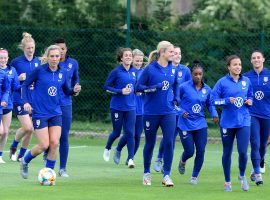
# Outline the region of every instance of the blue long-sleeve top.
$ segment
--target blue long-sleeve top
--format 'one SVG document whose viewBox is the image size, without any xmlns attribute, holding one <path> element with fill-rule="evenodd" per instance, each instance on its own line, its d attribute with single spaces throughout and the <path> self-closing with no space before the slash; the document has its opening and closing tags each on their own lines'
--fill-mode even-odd
<svg viewBox="0 0 270 200">
<path fill-rule="evenodd" d="M 204 112 L 204 108 L 206 107 L 210 113 L 211 117 L 218 117 L 218 114 L 216 110 L 214 105 L 211 105 L 210 101 L 210 97 L 211 89 L 207 84 L 203 83 L 201 90 L 197 90 L 195 85 L 194 84 L 193 79 L 182 84 L 181 85 L 179 89 L 180 100 L 178 124 L 177 125 L 181 130 L 186 131 L 198 130 L 199 129 L 206 128 L 207 124 Z M 185 112 L 189 113 L 186 119 L 182 117 Z"/>
<path fill-rule="evenodd" d="M 0 69 L 0 91 L 1 97 L 0 95 L 1 102 L 5 102 L 8 103 L 9 95 L 10 87 L 10 83 L 7 75 L 4 71 Z M 4 113 L 3 112 L 2 113 L 3 109 L 1 105 L 0 108 L 0 114 Z"/>
<path fill-rule="evenodd" d="M 64 70 L 66 70 L 67 74 L 68 82 L 70 85 L 70 87 L 74 87 L 75 85 L 79 83 L 79 66 L 77 61 L 76 60 L 69 57 L 65 57 L 67 58 L 62 62 L 59 63 L 59 66 Z M 68 95 L 66 95 L 62 90 L 61 93 L 61 106 L 73 105 L 72 104 L 72 96 Z"/>
<path fill-rule="evenodd" d="M 19 77 L 22 73 L 26 73 L 26 79 L 34 69 L 41 65 L 41 62 L 38 57 L 34 56 L 32 60 L 30 61 L 24 56 L 26 55 L 22 55 L 18 57 L 17 57 L 11 61 L 10 65 L 14 67 L 15 68 L 18 75 Z M 23 104 L 21 91 L 19 90 L 13 92 L 13 103 L 19 104 Z M 32 97 L 31 97 L 33 90 L 29 88 L 34 88 L 31 86 L 28 87 L 29 92 L 28 93 L 29 97 L 28 97 L 30 104 L 32 101 Z M 21 86 L 22 85 L 24 81 L 20 81 Z"/>
<path fill-rule="evenodd" d="M 28 94 L 26 94 L 30 91 L 26 88 L 33 83 L 35 84 L 35 88 L 33 91 L 32 107 L 33 109 L 33 118 L 40 118 L 57 116 L 62 114 L 60 104 L 61 96 L 60 91 L 62 90 L 69 95 L 74 95 L 73 90 L 69 86 L 69 84 L 67 80 L 66 71 L 61 69 L 58 65 L 58 70 L 54 71 L 50 69 L 48 64 L 45 64 L 33 70 L 33 72 L 27 77 L 22 86 L 22 95 L 24 104 L 29 103 Z"/>
<path fill-rule="evenodd" d="M 170 62 L 166 67 L 160 66 L 157 61 L 154 61 L 148 65 L 144 70 L 136 85 L 136 91 L 141 92 L 145 92 L 144 101 L 144 115 L 159 115 L 176 114 L 174 107 L 175 94 L 174 90 L 176 89 L 176 71 Z"/>
<path fill-rule="evenodd" d="M 144 93 L 139 93 L 138 95 L 137 93 L 135 97 L 136 101 L 136 115 L 143 115 L 144 111 L 143 101 L 144 95 Z M 137 79 L 139 79 L 144 69 L 145 68 L 140 68 L 138 71 L 136 68 L 137 72 Z"/>
<path fill-rule="evenodd" d="M 263 69 L 259 74 L 253 69 L 243 74 L 250 79 L 253 89 L 254 96 L 253 100 L 253 104 L 249 109 L 250 115 L 253 116 L 266 119 L 270 119 L 270 70 L 266 68 L 263 68 Z"/>
<path fill-rule="evenodd" d="M 179 86 L 183 83 L 188 81 L 192 79 L 190 70 L 187 66 L 180 64 L 176 67 L 177 83 Z"/>
<path fill-rule="evenodd" d="M 13 95 L 14 91 L 20 92 L 21 87 L 16 70 L 15 69 L 15 68 L 9 65 L 6 65 L 8 66 L 4 69 L 1 68 L 1 70 L 2 70 L 7 74 L 9 81 L 10 84 L 10 88 L 8 100 L 8 106 L 2 109 L 13 109 Z"/>
<path fill-rule="evenodd" d="M 253 91 L 252 86 L 250 81 L 247 77 L 240 75 L 239 79 L 236 83 L 229 74 L 218 80 L 211 93 L 211 103 L 217 106 L 222 105 L 222 111 L 221 115 L 220 124 L 222 128 L 240 128 L 246 126 L 250 126 L 250 116 L 248 108 L 249 106 L 244 102 L 248 99 L 253 99 Z M 236 98 L 234 103 L 230 102 L 230 97 Z"/>
<path fill-rule="evenodd" d="M 125 111 L 136 110 L 135 95 L 134 89 L 136 81 L 136 69 L 132 66 L 127 70 L 125 69 L 123 65 L 119 65 L 111 71 L 104 85 L 104 90 L 105 90 L 110 93 L 113 94 L 110 103 L 110 109 L 113 109 L 121 111 Z M 131 89 L 131 93 L 127 95 L 122 95 L 122 89 L 125 88 L 129 88 Z"/>
</svg>

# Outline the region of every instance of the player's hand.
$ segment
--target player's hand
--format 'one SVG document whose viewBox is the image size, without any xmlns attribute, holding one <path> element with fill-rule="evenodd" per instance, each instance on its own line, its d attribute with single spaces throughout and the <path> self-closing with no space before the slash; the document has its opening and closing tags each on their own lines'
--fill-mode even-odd
<svg viewBox="0 0 270 200">
<path fill-rule="evenodd" d="M 248 106 L 252 106 L 253 102 L 251 99 L 247 99 L 245 102 L 245 104 L 250 105 Z"/>
<path fill-rule="evenodd" d="M 235 102 L 235 98 L 233 97 L 229 97 L 230 102 L 233 103 Z"/>
<path fill-rule="evenodd" d="M 214 117 L 213 120 L 215 124 L 218 124 L 219 122 L 219 118 L 218 117 Z"/>
<path fill-rule="evenodd" d="M 3 102 L 5 101 L 1 102 L 1 106 L 3 107 L 7 107 L 8 103 L 7 105 L 7 102 Z"/>
<path fill-rule="evenodd" d="M 25 103 L 24 106 L 24 110 L 28 112 L 28 113 L 32 113 L 32 109 L 33 110 L 30 104 L 29 103 Z"/>
<path fill-rule="evenodd" d="M 21 73 L 18 77 L 20 81 L 24 81 L 26 78 L 26 73 Z"/>
<path fill-rule="evenodd" d="M 75 93 L 79 93 L 81 90 L 81 86 L 78 82 L 74 87 L 73 90 Z M 77 96 L 76 94 L 75 96 Z"/>
<path fill-rule="evenodd" d="M 122 94 L 125 95 L 129 95 L 131 93 L 131 89 L 129 88 L 123 88 L 122 90 Z"/>
<path fill-rule="evenodd" d="M 182 115 L 183 118 L 187 118 L 189 114 L 190 113 L 186 112 Z"/>
</svg>

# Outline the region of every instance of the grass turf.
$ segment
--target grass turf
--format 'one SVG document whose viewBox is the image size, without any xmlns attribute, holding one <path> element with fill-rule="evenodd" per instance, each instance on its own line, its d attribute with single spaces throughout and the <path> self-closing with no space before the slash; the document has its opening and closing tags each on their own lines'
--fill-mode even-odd
<svg viewBox="0 0 270 200">
<path fill-rule="evenodd" d="M 177 166 L 182 147 L 178 141 L 175 151 L 172 172 L 172 176 L 175 186 L 172 188 L 166 188 L 161 185 L 162 175 L 152 170 L 152 186 L 148 187 L 142 185 L 143 166 L 142 157 L 143 143 L 141 146 L 135 158 L 136 169 L 128 169 L 124 164 L 127 154 L 126 149 L 123 150 L 120 165 L 113 164 L 113 151 L 111 154 L 111 160 L 107 163 L 103 160 L 102 156 L 106 140 L 89 138 L 71 138 L 71 144 L 68 167 L 69 178 L 63 178 L 57 177 L 56 186 L 40 186 L 37 181 L 37 176 L 39 169 L 43 168 L 42 156 L 39 156 L 30 163 L 29 168 L 29 179 L 25 180 L 20 177 L 19 172 L 19 163 L 8 161 L 8 144 L 3 157 L 7 164 L 0 164 L 0 200 L 9 200 L 13 199 L 20 200 L 66 199 L 81 200 L 91 199 L 98 200 L 117 200 L 160 199 L 171 200 L 175 199 L 194 200 L 210 200 L 228 199 L 232 200 L 237 199 L 258 199 L 265 198 L 270 195 L 270 176 L 269 178 L 270 169 L 268 168 L 264 176 L 264 185 L 259 187 L 249 181 L 250 185 L 250 191 L 243 192 L 237 179 L 238 170 L 237 154 L 234 150 L 232 165 L 232 182 L 233 192 L 229 193 L 223 192 L 223 186 L 224 180 L 221 162 L 222 148 L 220 144 L 208 144 L 206 153 L 204 165 L 200 174 L 198 185 L 194 186 L 190 185 L 189 182 L 193 165 L 193 158 L 188 161 L 185 175 L 180 175 L 177 170 Z M 249 177 L 251 167 L 250 158 L 247 169 L 247 176 Z M 155 157 L 158 145 L 156 145 L 154 156 Z M 58 171 L 58 164 L 55 170 Z"/>
</svg>

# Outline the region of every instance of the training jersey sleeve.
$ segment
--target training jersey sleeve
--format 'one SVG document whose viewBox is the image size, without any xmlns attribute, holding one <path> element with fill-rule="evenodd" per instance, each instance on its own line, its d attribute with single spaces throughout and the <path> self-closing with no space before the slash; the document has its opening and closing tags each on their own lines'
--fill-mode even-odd
<svg viewBox="0 0 270 200">
<path fill-rule="evenodd" d="M 66 72 L 65 74 L 65 80 L 62 86 L 63 92 L 67 95 L 72 95 L 77 94 L 72 90 L 74 89 L 70 88 L 70 86 L 68 82 L 68 77 L 67 79 L 68 76 Z"/>
<path fill-rule="evenodd" d="M 12 70 L 12 72 L 14 76 L 13 80 L 11 84 L 11 91 L 17 91 L 21 89 L 20 81 L 19 81 L 17 72 L 16 71 L 14 67 Z"/>
<path fill-rule="evenodd" d="M 221 105 L 226 105 L 230 103 L 230 99 L 229 97 L 223 98 L 222 97 L 222 85 L 221 81 L 218 81 L 214 87 L 211 93 L 210 100 L 210 102 L 211 104 L 216 106 Z"/>
<path fill-rule="evenodd" d="M 29 103 L 30 101 L 28 97 L 30 95 L 26 94 L 30 91 L 26 88 L 28 88 L 28 86 L 35 82 L 38 78 L 39 70 L 41 68 L 35 68 L 31 73 L 29 76 L 27 76 L 26 80 L 23 82 L 21 90 L 22 90 L 22 95 L 23 103 L 26 104 L 24 103 Z"/>
<path fill-rule="evenodd" d="M 185 90 L 183 86 L 180 86 L 178 89 L 178 95 L 177 93 L 178 97 L 177 97 L 179 101 L 179 103 L 178 101 L 179 105 L 180 105 L 181 99 L 183 98 L 184 90 Z M 182 117 L 184 113 L 188 112 L 183 108 L 183 106 L 179 106 L 179 108 L 178 110 L 177 110 L 180 117 Z"/>
<path fill-rule="evenodd" d="M 112 70 L 112 71 L 109 75 L 104 85 L 104 90 L 106 90 L 106 92 L 114 94 L 119 93 L 121 94 L 122 93 L 122 89 L 115 88 L 114 85 L 115 80 L 117 77 L 117 72 L 116 70 Z"/>
<path fill-rule="evenodd" d="M 9 94 L 10 90 L 10 84 L 7 74 L 4 74 L 4 76 L 1 91 L 2 89 L 2 95 L 1 102 L 5 102 L 8 103 Z"/>
<path fill-rule="evenodd" d="M 72 77 L 72 86 L 74 86 L 79 83 L 79 66 L 77 61 L 75 61 L 75 67 Z"/>
<path fill-rule="evenodd" d="M 217 117 L 218 117 L 218 114 L 216 109 L 214 105 L 212 104 L 211 103 L 210 96 L 211 92 L 210 92 L 206 100 L 205 104 L 212 118 Z"/>
</svg>

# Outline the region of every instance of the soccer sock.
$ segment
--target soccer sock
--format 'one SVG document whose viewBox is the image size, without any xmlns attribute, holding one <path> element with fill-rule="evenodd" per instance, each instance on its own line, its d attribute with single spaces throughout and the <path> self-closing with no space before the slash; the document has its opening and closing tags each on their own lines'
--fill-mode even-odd
<svg viewBox="0 0 270 200">
<path fill-rule="evenodd" d="M 36 157 L 34 156 L 32 156 L 31 151 L 27 151 L 29 152 L 24 156 L 23 161 L 24 163 L 28 163 L 34 158 Z"/>
<path fill-rule="evenodd" d="M 19 143 L 19 141 L 16 141 L 14 138 L 12 145 L 11 143 L 11 148 L 17 148 L 17 147 Z"/>
<path fill-rule="evenodd" d="M 54 169 L 56 161 L 57 160 L 51 160 L 47 159 L 46 162 L 46 166 L 44 167 Z"/>
<path fill-rule="evenodd" d="M 0 153 L 0 158 L 2 156 L 3 152 L 1 150 Z"/>
<path fill-rule="evenodd" d="M 19 155 L 17 156 L 22 157 L 24 156 L 27 149 L 22 147 L 20 149 Z"/>
</svg>

